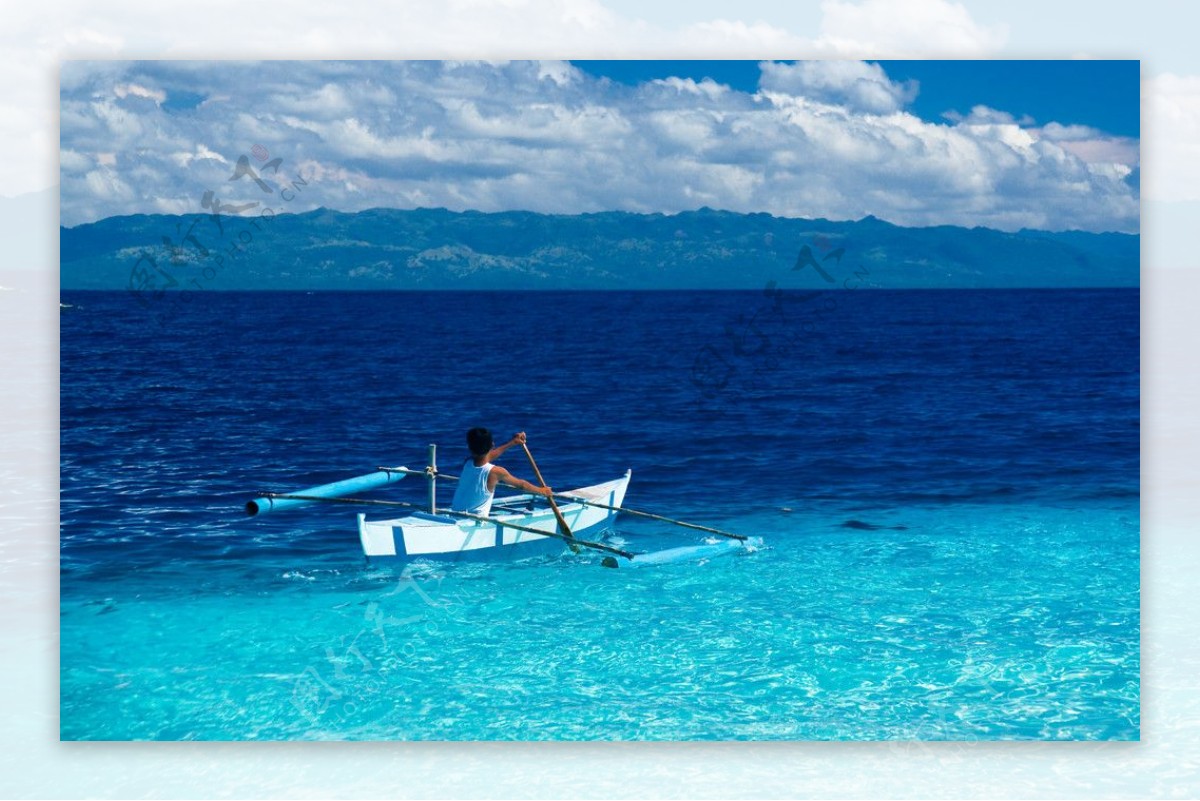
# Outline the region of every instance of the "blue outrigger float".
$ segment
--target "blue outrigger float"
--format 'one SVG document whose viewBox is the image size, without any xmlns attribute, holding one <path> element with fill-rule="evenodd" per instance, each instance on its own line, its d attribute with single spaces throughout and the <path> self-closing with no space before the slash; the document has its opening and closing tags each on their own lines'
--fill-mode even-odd
<svg viewBox="0 0 1200 801">
<path fill-rule="evenodd" d="M 632 471 L 609 481 L 546 497 L 529 493 L 496 498 L 488 517 L 439 508 L 436 495 L 438 478 L 456 481 L 458 477 L 441 473 L 436 468 L 436 445 L 429 445 L 430 465 L 421 471 L 403 467 L 381 467 L 366 475 L 286 493 L 265 493 L 245 504 L 250 516 L 321 502 L 356 504 L 412 509 L 403 516 L 370 520 L 364 512 L 357 515 L 359 536 L 364 555 L 371 561 L 404 561 L 420 558 L 444 560 L 491 559 L 529 556 L 569 547 L 576 552 L 587 549 L 606 553 L 601 563 L 608 567 L 647 565 L 701 559 L 761 544 L 761 540 L 622 507 Z M 651 553 L 636 553 L 596 540 L 612 529 L 619 512 L 671 523 L 717 535 L 725 539 L 698 546 L 690 546 Z M 395 484 L 410 475 L 428 480 L 428 504 L 424 507 L 408 502 L 345 497 Z M 545 485 L 530 454 L 530 462 L 541 483 Z"/>
</svg>

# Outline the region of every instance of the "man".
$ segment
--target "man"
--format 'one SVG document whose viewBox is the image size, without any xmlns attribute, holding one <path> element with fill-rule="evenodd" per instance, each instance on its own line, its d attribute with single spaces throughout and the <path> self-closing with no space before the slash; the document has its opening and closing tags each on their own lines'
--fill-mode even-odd
<svg viewBox="0 0 1200 801">
<path fill-rule="evenodd" d="M 513 476 L 504 468 L 490 463 L 514 445 L 523 445 L 527 440 L 524 432 L 517 433 L 510 441 L 499 447 L 495 447 L 492 435 L 487 428 L 476 427 L 467 432 L 467 441 L 472 457 L 464 463 L 451 506 L 451 510 L 486 517 L 490 512 L 496 486 L 500 483 L 535 494 L 549 497 L 553 493 L 551 488 L 538 486 Z"/>
</svg>

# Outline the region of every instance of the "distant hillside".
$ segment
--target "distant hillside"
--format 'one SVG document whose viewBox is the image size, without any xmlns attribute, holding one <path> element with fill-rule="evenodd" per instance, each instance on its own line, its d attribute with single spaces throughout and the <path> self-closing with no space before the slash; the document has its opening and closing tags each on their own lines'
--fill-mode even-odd
<svg viewBox="0 0 1200 801">
<path fill-rule="evenodd" d="M 1139 282 L 1139 236 L 1129 234 L 1021 231 L 1016 233 L 954 227 L 904 228 L 870 217 L 851 223 L 702 210 L 671 215 L 612 212 L 577 215 L 548 215 L 525 212 L 493 213 L 380 209 L 349 213 L 320 209 L 309 213 L 280 216 L 271 221 L 224 215 L 220 229 L 208 215 L 134 215 L 61 229 L 61 282 L 64 289 L 122 289 L 130 286 L 131 271 L 153 267 L 139 256 L 149 253 L 159 271 L 158 282 L 208 289 L 589 289 L 760 288 L 773 279 L 780 287 L 831 288 L 849 281 L 863 288 L 1137 286 Z M 811 266 L 793 269 L 805 245 L 833 283 Z"/>
</svg>

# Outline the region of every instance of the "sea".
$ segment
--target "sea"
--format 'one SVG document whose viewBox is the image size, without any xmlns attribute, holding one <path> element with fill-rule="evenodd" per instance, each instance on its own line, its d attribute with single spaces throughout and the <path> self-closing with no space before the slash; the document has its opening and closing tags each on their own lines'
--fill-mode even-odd
<svg viewBox="0 0 1200 801">
<path fill-rule="evenodd" d="M 1139 289 L 907 290 L 844 288 L 825 291 L 479 292 L 61 292 L 60 737 L 65 740 L 1129 740 L 1139 739 Z M 466 457 L 465 431 L 486 425 L 502 440 L 522 430 L 547 482 L 563 491 L 632 473 L 626 506 L 762 539 L 755 547 L 636 570 L 603 568 L 600 553 L 568 551 L 479 562 L 368 563 L 358 541 L 355 506 L 318 505 L 248 518 L 244 503 L 264 491 L 292 491 L 396 465 L 423 468 L 434 443 L 440 468 L 453 473 Z M 703 531 L 622 515 L 604 541 L 645 553 L 713 541 Z M 369 497 L 423 503 L 426 482 L 409 478 Z M 499 461 L 517 476 L 534 478 L 519 448 Z"/>
</svg>

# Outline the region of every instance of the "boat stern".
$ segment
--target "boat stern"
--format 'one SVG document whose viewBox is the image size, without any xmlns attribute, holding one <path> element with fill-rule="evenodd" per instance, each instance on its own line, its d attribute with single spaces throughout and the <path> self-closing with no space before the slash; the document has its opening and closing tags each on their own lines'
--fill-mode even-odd
<svg viewBox="0 0 1200 801">
<path fill-rule="evenodd" d="M 367 521 L 364 513 L 359 513 L 357 517 L 360 539 L 364 553 L 368 558 L 375 557 L 393 557 L 399 555 L 397 548 L 397 538 L 394 531 L 394 521 Z M 399 538 L 402 545 L 404 539 Z"/>
</svg>

